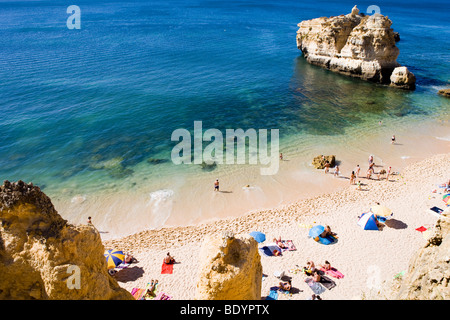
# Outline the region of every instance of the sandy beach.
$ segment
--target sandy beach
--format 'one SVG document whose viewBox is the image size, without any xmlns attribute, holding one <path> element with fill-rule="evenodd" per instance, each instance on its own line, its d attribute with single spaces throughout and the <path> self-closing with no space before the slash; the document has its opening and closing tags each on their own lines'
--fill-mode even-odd
<svg viewBox="0 0 450 320">
<path fill-rule="evenodd" d="M 308 277 L 300 272 L 295 272 L 296 266 L 302 267 L 311 259 L 317 266 L 327 260 L 345 276 L 341 279 L 333 279 L 337 286 L 320 294 L 323 299 L 365 299 L 370 291 L 377 290 L 384 281 L 390 280 L 398 273 L 407 270 L 410 258 L 425 242 L 423 235 L 415 229 L 424 226 L 430 229 L 438 219 L 428 208 L 435 206 L 445 209 L 438 184 L 448 182 L 450 170 L 450 153 L 434 155 L 417 163 L 412 163 L 396 174 L 391 176 L 389 180 L 368 179 L 361 177 L 362 190 L 351 184 L 334 192 L 298 201 L 272 209 L 252 211 L 242 217 L 223 219 L 193 226 L 165 228 L 140 232 L 123 238 L 104 241 L 105 249 L 113 248 L 132 253 L 138 262 L 116 273 L 114 277 L 122 287 L 130 291 L 134 288 L 143 288 L 153 279 L 158 279 L 159 284 L 156 292 L 163 292 L 175 299 L 193 299 L 198 277 L 198 257 L 203 239 L 207 235 L 220 235 L 225 231 L 231 231 L 237 234 L 246 234 L 254 230 L 266 233 L 266 240 L 259 247 L 271 243 L 274 237 L 280 237 L 284 240 L 292 240 L 297 250 L 284 252 L 280 257 L 260 255 L 263 268 L 262 299 L 269 294 L 270 289 L 281 281 L 274 276 L 274 272 L 284 271 L 286 276 L 292 278 L 293 295 L 278 294 L 278 300 L 306 300 L 314 293 L 305 281 Z M 381 231 L 366 231 L 357 225 L 358 217 L 377 202 L 392 209 L 394 215 Z M 329 225 L 339 238 L 336 244 L 322 245 L 308 237 L 308 226 L 317 224 Z M 162 261 L 168 251 L 179 262 L 174 265 L 173 274 L 161 274 Z M 360 177 L 366 169 L 362 166 Z M 326 178 L 335 179 L 331 173 Z"/>
</svg>

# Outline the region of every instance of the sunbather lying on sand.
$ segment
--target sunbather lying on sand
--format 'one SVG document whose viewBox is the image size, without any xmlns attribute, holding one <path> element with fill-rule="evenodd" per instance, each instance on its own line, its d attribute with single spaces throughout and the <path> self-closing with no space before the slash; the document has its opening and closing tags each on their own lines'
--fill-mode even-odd
<svg viewBox="0 0 450 320">
<path fill-rule="evenodd" d="M 147 297 L 155 297 L 155 295 L 154 291 L 156 286 L 158 282 L 158 280 L 153 280 L 152 278 L 150 285 L 150 287 L 146 290 L 145 295 Z"/>
<path fill-rule="evenodd" d="M 288 282 L 281 282 L 279 283 L 279 287 L 281 290 L 288 291 L 290 292 L 292 288 L 291 281 L 291 280 L 286 281 Z"/>
<path fill-rule="evenodd" d="M 323 229 L 325 230 L 321 233 L 320 237 L 324 238 L 328 236 L 332 236 L 336 235 L 336 234 L 332 232 L 330 227 L 328 226 L 327 226 Z"/>
<path fill-rule="evenodd" d="M 281 237 L 279 237 L 279 239 L 274 238 L 273 240 L 276 245 L 282 249 L 286 249 L 288 247 L 281 241 Z"/>
<path fill-rule="evenodd" d="M 327 261 L 325 261 L 324 265 L 319 266 L 325 270 L 331 270 L 331 264 Z"/>
</svg>

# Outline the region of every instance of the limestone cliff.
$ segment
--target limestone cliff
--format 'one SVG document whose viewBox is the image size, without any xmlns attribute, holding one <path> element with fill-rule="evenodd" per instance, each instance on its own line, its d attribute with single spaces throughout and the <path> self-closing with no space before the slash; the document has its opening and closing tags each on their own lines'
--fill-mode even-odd
<svg viewBox="0 0 450 320">
<path fill-rule="evenodd" d="M 368 16 L 360 15 L 356 5 L 350 14 L 331 17 L 322 17 L 298 23 L 297 40 L 297 47 L 302 51 L 304 56 L 309 63 L 321 66 L 336 72 L 370 81 L 397 86 L 395 77 L 391 79 L 394 69 L 400 66 L 397 60 L 400 51 L 396 46 L 396 34 L 391 27 L 392 21 L 386 16 L 379 14 Z M 405 89 L 414 89 L 415 78 L 411 77 L 408 70 L 408 83 L 401 82 L 398 86 Z"/>
<path fill-rule="evenodd" d="M 201 263 L 195 297 L 196 300 L 261 300 L 261 294 L 262 270 L 261 259 L 258 250 L 257 242 L 251 236 L 235 237 L 231 234 L 226 234 L 222 237 L 207 237 L 204 241 L 201 249 L 200 258 Z"/>
<path fill-rule="evenodd" d="M 78 299 L 132 299 L 132 295 L 120 287 L 117 283 L 107 272 L 106 260 L 103 255 L 104 251 L 100 236 L 94 227 L 85 225 L 75 226 L 69 224 L 58 214 L 50 200 L 37 186 L 19 181 L 13 184 L 6 180 L 0 190 L 0 300 L 39 299 L 69 300 Z"/>
</svg>

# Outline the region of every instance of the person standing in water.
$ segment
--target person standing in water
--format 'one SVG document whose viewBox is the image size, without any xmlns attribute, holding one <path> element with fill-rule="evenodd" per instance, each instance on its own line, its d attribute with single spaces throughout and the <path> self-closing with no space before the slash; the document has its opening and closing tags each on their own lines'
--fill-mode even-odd
<svg viewBox="0 0 450 320">
<path fill-rule="evenodd" d="M 217 180 L 214 182 L 214 191 L 219 191 L 219 179 L 215 179 Z"/>
</svg>

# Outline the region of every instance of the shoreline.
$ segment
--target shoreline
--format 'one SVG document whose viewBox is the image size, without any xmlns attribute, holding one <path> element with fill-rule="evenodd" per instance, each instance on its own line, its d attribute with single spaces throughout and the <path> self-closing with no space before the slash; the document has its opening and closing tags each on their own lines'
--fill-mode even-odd
<svg viewBox="0 0 450 320">
<path fill-rule="evenodd" d="M 406 128 L 397 128 L 398 145 L 393 146 L 386 140 L 391 138 L 386 133 L 392 130 L 390 126 L 382 126 L 373 134 L 364 136 L 364 129 L 353 137 L 340 136 L 334 137 L 323 137 L 313 142 L 307 141 L 305 146 L 300 136 L 287 148 L 281 151 L 286 161 L 281 161 L 278 174 L 274 176 L 260 176 L 258 166 L 246 166 L 235 168 L 220 167 L 212 172 L 202 172 L 197 177 L 191 174 L 184 176 L 173 175 L 160 182 L 151 180 L 151 184 L 139 183 L 133 188 L 118 191 L 108 190 L 99 194 L 88 194 L 86 201 L 80 204 L 71 203 L 69 199 L 64 202 L 55 201 L 55 206 L 62 216 L 74 224 L 85 223 L 88 216 L 92 216 L 93 223 L 101 232 L 102 239 L 106 241 L 120 238 L 149 229 L 158 229 L 165 227 L 193 226 L 218 219 L 243 216 L 250 212 L 267 210 L 347 187 L 348 177 L 356 164 L 361 166 L 361 175 L 365 175 L 367 155 L 371 154 L 375 155 L 376 172 L 391 165 L 394 171 L 400 171 L 403 167 L 446 149 L 450 142 L 445 139 L 450 132 L 447 123 L 435 119 L 419 125 Z M 341 179 L 336 179 L 311 166 L 312 158 L 320 154 L 335 154 L 340 163 Z M 212 192 L 212 181 L 220 177 L 222 193 Z M 144 172 L 140 172 L 135 179 L 141 179 L 148 176 Z M 132 182 L 128 180 L 123 183 L 124 188 Z M 248 184 L 251 188 L 243 188 Z"/>
<path fill-rule="evenodd" d="M 338 286 L 322 294 L 323 299 L 363 299 L 368 290 L 367 286 L 372 270 L 380 282 L 387 281 L 400 271 L 407 270 L 409 261 L 412 255 L 425 241 L 421 234 L 414 229 L 423 225 L 429 227 L 437 221 L 437 217 L 427 211 L 433 204 L 445 209 L 438 196 L 434 197 L 430 190 L 437 184 L 449 179 L 450 164 L 447 160 L 450 156 L 450 152 L 435 155 L 407 167 L 398 175 L 393 176 L 389 182 L 373 180 L 365 181 L 364 191 L 356 190 L 355 186 L 349 186 L 341 190 L 271 209 L 255 211 L 241 217 L 229 218 L 192 226 L 165 228 L 144 231 L 122 238 L 103 242 L 106 249 L 114 248 L 132 253 L 139 262 L 128 269 L 119 271 L 115 277 L 121 286 L 130 291 L 135 287 L 143 287 L 152 279 L 159 279 L 161 290 L 172 295 L 174 299 L 193 299 L 197 280 L 198 256 L 203 238 L 207 235 L 220 235 L 226 231 L 231 231 L 238 235 L 256 230 L 267 234 L 266 244 L 274 237 L 292 240 L 298 250 L 285 253 L 280 257 L 271 257 L 261 256 L 264 274 L 268 276 L 262 283 L 262 296 L 267 295 L 270 287 L 278 284 L 279 280 L 272 275 L 276 270 L 284 270 L 293 280 L 293 286 L 301 291 L 291 297 L 280 295 L 279 299 L 290 299 L 301 300 L 309 298 L 312 293 L 304 281 L 304 275 L 288 272 L 297 265 L 302 266 L 311 258 L 317 265 L 327 260 L 344 274 L 346 278 L 336 280 Z M 368 211 L 376 201 L 391 208 L 394 213 L 391 227 L 385 227 L 380 231 L 365 231 L 356 225 L 358 215 Z M 315 224 L 330 225 L 340 238 L 336 244 L 327 246 L 318 244 L 307 237 L 307 229 L 301 226 Z M 181 263 L 174 266 L 174 273 L 169 275 L 161 274 L 161 261 L 168 251 Z"/>
<path fill-rule="evenodd" d="M 355 201 L 358 195 L 353 192 L 357 185 L 349 185 L 332 192 L 320 194 L 315 196 L 302 199 L 270 208 L 249 210 L 246 214 L 236 217 L 228 217 L 216 218 L 196 224 L 183 226 L 166 226 L 154 229 L 145 230 L 121 237 L 105 240 L 102 242 L 107 245 L 120 245 L 124 251 L 137 251 L 130 249 L 134 246 L 126 246 L 127 242 L 136 243 L 137 238 L 144 236 L 148 236 L 151 241 L 146 243 L 147 247 L 140 247 L 140 249 L 163 245 L 177 245 L 181 246 L 192 240 L 191 236 L 193 231 L 202 233 L 206 229 L 210 229 L 209 234 L 214 234 L 229 227 L 236 227 L 236 233 L 251 231 L 251 227 L 255 227 L 266 225 L 268 221 L 273 220 L 273 213 L 278 213 L 277 218 L 290 218 L 301 210 L 308 209 L 316 210 L 321 207 L 315 203 L 317 201 L 323 204 L 332 203 L 334 198 L 353 194 L 350 198 L 350 202 Z M 450 153 L 445 154 L 435 154 L 423 160 L 420 160 L 405 167 L 403 173 L 391 175 L 390 182 L 394 182 L 400 180 L 405 171 L 410 172 L 414 166 L 423 162 L 427 162 L 435 158 L 446 157 L 450 158 Z M 371 187 L 375 187 L 378 192 L 382 192 L 383 186 L 377 185 L 387 181 L 383 180 L 360 178 L 363 182 L 363 190 L 370 190 Z M 302 215 L 301 218 L 314 217 L 318 217 L 314 215 Z M 174 235 L 171 237 L 166 237 L 173 231 Z M 372 204 L 378 199 L 373 201 L 367 201 Z M 158 237 L 162 233 L 164 238 Z M 199 236 L 194 239 L 200 240 Z M 359 196 L 363 195 L 360 191 Z M 287 212 L 291 212 L 290 214 L 286 215 Z M 267 220 L 264 218 L 272 218 Z"/>
</svg>

